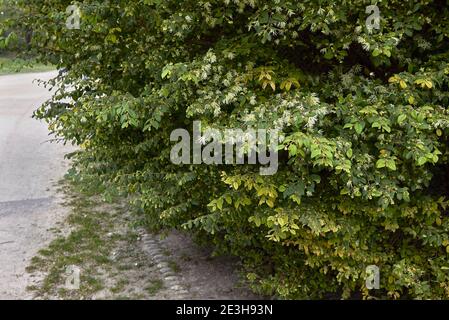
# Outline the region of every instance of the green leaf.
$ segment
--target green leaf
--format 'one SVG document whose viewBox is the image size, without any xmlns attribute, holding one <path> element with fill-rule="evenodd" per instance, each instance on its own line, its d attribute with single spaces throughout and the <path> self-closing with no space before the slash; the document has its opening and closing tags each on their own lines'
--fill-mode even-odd
<svg viewBox="0 0 449 320">
<path fill-rule="evenodd" d="M 334 56 L 333 52 L 331 50 L 327 50 L 324 56 L 325 59 L 329 60 L 333 58 Z"/>
<path fill-rule="evenodd" d="M 417 162 L 417 165 L 420 166 L 424 165 L 427 161 L 427 157 L 423 156 L 419 157 L 419 158 Z"/>
<path fill-rule="evenodd" d="M 384 159 L 379 159 L 376 164 L 376 166 L 378 169 L 386 167 L 386 160 Z"/>
<path fill-rule="evenodd" d="M 353 154 L 353 150 L 352 149 L 348 149 L 346 154 L 348 158 L 352 158 Z"/>
<path fill-rule="evenodd" d="M 398 124 L 402 125 L 402 124 L 407 118 L 408 117 L 404 114 L 400 114 L 402 115 L 399 115 L 397 120 L 398 122 Z"/>
<path fill-rule="evenodd" d="M 382 52 L 380 49 L 377 48 L 373 50 L 372 55 L 375 57 L 379 56 Z"/>
<path fill-rule="evenodd" d="M 321 150 L 317 148 L 312 148 L 311 153 L 311 158 L 313 159 L 321 155 Z"/>
<path fill-rule="evenodd" d="M 396 164 L 394 160 L 390 159 L 389 159 L 387 160 L 386 160 L 385 164 L 387 168 L 393 171 L 396 171 L 397 167 L 396 169 Z"/>
<path fill-rule="evenodd" d="M 365 126 L 365 123 L 363 122 L 357 122 L 354 127 L 355 130 L 357 134 L 361 134 Z"/>
<path fill-rule="evenodd" d="M 161 75 L 162 79 L 165 79 L 170 73 L 170 69 L 169 67 L 165 67 L 163 70 Z"/>
</svg>

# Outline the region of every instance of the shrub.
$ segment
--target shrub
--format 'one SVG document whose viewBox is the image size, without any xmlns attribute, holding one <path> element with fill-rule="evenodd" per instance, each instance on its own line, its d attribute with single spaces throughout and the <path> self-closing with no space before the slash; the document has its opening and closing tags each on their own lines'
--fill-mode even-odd
<svg viewBox="0 0 449 320">
<path fill-rule="evenodd" d="M 333 1 L 245 0 L 192 0 L 86 1 L 78 2 L 82 12 L 81 30 L 67 30 L 65 10 L 70 1 L 18 1 L 27 14 L 20 19 L 34 30 L 33 49 L 43 60 L 67 68 L 67 72 L 58 78 L 61 88 L 54 98 L 39 109 L 35 115 L 48 121 L 53 131 L 65 139 L 79 144 L 83 151 L 77 155 L 78 171 L 96 175 L 111 191 L 115 188 L 133 195 L 134 203 L 152 223 L 162 227 L 186 228 L 216 244 L 217 251 L 241 256 L 248 279 L 255 291 L 283 298 L 359 297 L 440 299 L 449 298 L 449 220 L 446 201 L 448 156 L 449 18 L 448 1 L 378 1 L 381 17 L 379 30 L 370 30 L 365 25 L 369 1 L 354 0 L 337 3 Z M 279 172 L 272 176 L 260 176 L 258 167 L 251 165 L 237 166 L 175 165 L 170 162 L 170 133 L 177 128 L 191 128 L 196 119 L 213 128 L 277 128 L 281 131 Z M 379 266 L 381 274 L 381 289 L 369 291 L 365 285 L 366 269 L 370 265 Z"/>
</svg>

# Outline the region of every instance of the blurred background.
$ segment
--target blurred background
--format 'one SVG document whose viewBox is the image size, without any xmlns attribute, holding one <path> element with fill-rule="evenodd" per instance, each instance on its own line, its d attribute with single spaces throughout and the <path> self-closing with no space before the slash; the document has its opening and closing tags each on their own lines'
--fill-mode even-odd
<svg viewBox="0 0 449 320">
<path fill-rule="evenodd" d="M 33 35 L 33 30 L 16 23 L 12 28 L 8 21 L 14 20 L 20 13 L 20 8 L 16 5 L 16 1 L 12 0 L 0 0 L 0 75 L 22 72 L 34 72 L 47 71 L 55 69 L 53 65 L 46 65 L 36 62 L 34 57 L 25 51 L 30 46 Z"/>
</svg>

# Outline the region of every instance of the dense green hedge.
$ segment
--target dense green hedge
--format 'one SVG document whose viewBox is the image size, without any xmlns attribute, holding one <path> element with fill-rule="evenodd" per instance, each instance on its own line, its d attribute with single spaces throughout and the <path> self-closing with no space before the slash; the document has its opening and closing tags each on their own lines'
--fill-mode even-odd
<svg viewBox="0 0 449 320">
<path fill-rule="evenodd" d="M 69 72 L 61 77 L 63 88 L 54 99 L 37 112 L 38 117 L 48 120 L 53 130 L 61 136 L 82 146 L 84 151 L 78 155 L 78 170 L 98 176 L 109 188 L 129 192 L 134 202 L 152 223 L 164 227 L 185 227 L 214 242 L 218 252 L 229 252 L 242 258 L 247 278 L 255 290 L 285 298 L 361 297 L 400 298 L 449 298 L 449 221 L 446 197 L 448 190 L 449 78 L 449 3 L 445 0 L 397 1 L 377 1 L 381 13 L 380 30 L 365 28 L 366 7 L 376 1 L 292 0 L 185 0 L 81 1 L 81 30 L 67 30 L 65 9 L 71 1 L 36 0 L 20 1 L 25 13 L 20 22 L 34 29 L 34 48 L 44 60 L 67 68 Z M 238 166 L 174 165 L 170 163 L 170 133 L 177 128 L 190 128 L 196 119 L 214 128 L 276 128 L 282 131 L 279 173 L 272 176 L 261 176 L 257 165 Z M 381 273 L 381 289 L 369 291 L 365 285 L 367 265 L 378 265 Z M 64 103 L 56 101 L 61 97 L 72 98 Z"/>
</svg>

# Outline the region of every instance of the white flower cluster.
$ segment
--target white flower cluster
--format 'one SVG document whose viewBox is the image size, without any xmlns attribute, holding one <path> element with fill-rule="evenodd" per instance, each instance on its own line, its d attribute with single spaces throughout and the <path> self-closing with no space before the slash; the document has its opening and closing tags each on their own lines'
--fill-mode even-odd
<svg viewBox="0 0 449 320">
<path fill-rule="evenodd" d="M 307 103 L 312 106 L 316 106 L 320 104 L 320 101 L 316 94 L 317 93 L 311 93 L 307 98 Z"/>
<path fill-rule="evenodd" d="M 206 54 L 204 58 L 204 61 L 212 64 L 216 62 L 217 60 L 217 58 L 215 54 L 212 50 L 209 50 Z"/>
</svg>

